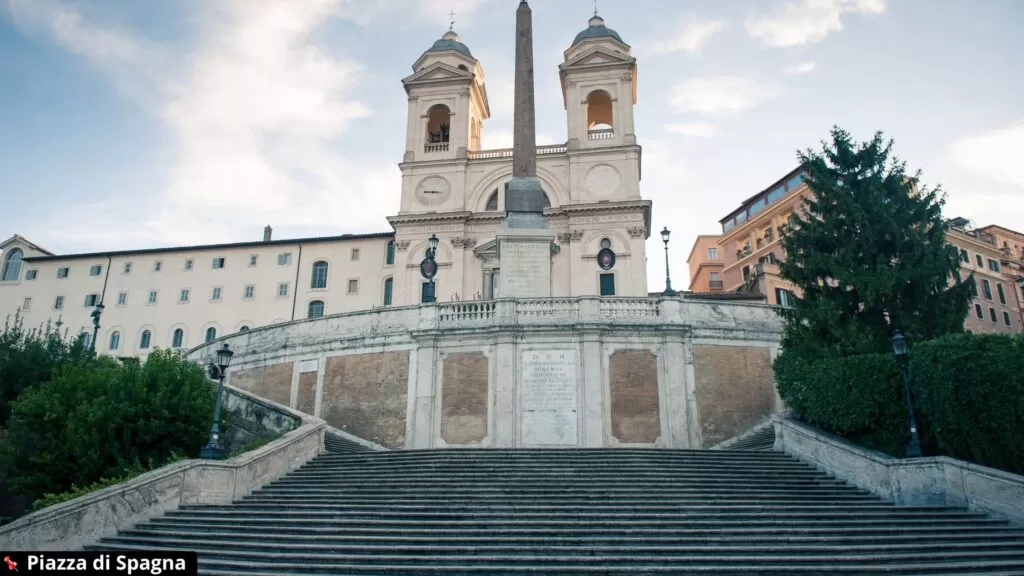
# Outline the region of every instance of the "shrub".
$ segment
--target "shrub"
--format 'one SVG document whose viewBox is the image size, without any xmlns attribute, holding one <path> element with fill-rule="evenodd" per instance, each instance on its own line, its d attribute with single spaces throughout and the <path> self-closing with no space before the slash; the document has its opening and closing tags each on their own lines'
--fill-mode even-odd
<svg viewBox="0 0 1024 576">
<path fill-rule="evenodd" d="M 954 334 L 914 345 L 910 352 L 909 372 L 924 455 L 946 455 L 984 465 L 1020 473 L 1024 471 L 1024 339 L 1018 336 Z M 783 351 L 773 365 L 780 396 L 798 418 L 844 437 L 860 445 L 902 457 L 909 439 L 907 412 L 897 360 L 892 354 L 875 354 L 841 357 L 808 358 L 791 351 Z"/>
<path fill-rule="evenodd" d="M 910 372 L 916 405 L 929 432 L 942 454 L 1018 473 L 1024 473 L 1024 338 L 1019 336 L 958 334 L 947 336 L 919 344 L 911 350 Z"/>
<path fill-rule="evenodd" d="M 215 399 L 215 391 L 199 366 L 183 359 L 176 352 L 159 350 L 152 353 L 144 365 L 134 362 L 122 364 L 105 357 L 67 364 L 57 369 L 52 380 L 25 392 L 13 406 L 8 434 L 0 451 L 0 456 L 13 491 L 34 500 L 45 494 L 62 494 L 76 486 L 86 486 L 108 478 L 120 478 L 135 468 L 150 469 L 163 465 L 175 453 L 196 457 L 206 437 Z"/>
<path fill-rule="evenodd" d="M 906 410 L 899 374 L 899 366 L 893 355 L 873 354 L 832 358 L 806 358 L 788 351 L 782 351 L 773 366 L 780 396 L 798 418 L 869 448 L 895 455 L 901 454 L 910 438 L 906 424 Z"/>
</svg>

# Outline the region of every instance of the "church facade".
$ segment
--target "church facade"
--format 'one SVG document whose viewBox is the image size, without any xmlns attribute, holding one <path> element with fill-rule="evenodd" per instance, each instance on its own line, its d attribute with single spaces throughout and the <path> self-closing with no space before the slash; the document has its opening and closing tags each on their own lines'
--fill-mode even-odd
<svg viewBox="0 0 1024 576">
<path fill-rule="evenodd" d="M 409 102 L 399 213 L 387 219 L 393 231 L 361 235 L 273 240 L 268 226 L 263 241 L 66 255 L 53 254 L 16 234 L 0 245 L 0 318 L 20 312 L 29 328 L 60 319 L 65 328 L 92 336 L 96 306 L 103 304 L 96 351 L 121 356 L 144 356 L 155 347 L 188 348 L 231 333 L 272 324 L 384 306 L 414 305 L 422 301 L 425 293 L 420 268 L 432 235 L 437 237 L 435 291 L 438 301 L 500 299 L 501 265 L 496 243 L 505 213 L 505 191 L 512 178 L 512 150 L 483 150 L 480 143 L 490 111 L 483 67 L 451 29 L 415 61 L 412 74 L 402 80 Z M 537 174 L 545 194 L 544 217 L 553 236 L 551 244 L 551 296 L 647 296 L 645 242 L 650 233 L 651 203 L 640 196 L 641 150 L 634 132 L 633 109 L 636 102 L 636 61 L 629 46 L 596 15 L 565 51 L 559 70 L 566 114 L 567 142 L 537 148 Z"/>
</svg>

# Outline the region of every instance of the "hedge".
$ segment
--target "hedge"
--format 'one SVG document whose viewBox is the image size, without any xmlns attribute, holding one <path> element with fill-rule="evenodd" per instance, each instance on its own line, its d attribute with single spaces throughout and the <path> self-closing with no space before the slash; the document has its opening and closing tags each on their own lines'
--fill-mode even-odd
<svg viewBox="0 0 1024 576">
<path fill-rule="evenodd" d="M 1014 472 L 1024 473 L 1024 338 L 1017 336 L 956 334 L 917 344 L 911 349 L 909 367 L 910 380 L 925 455 L 944 455 Z M 780 396 L 798 418 L 844 437 L 860 445 L 901 457 L 910 438 L 898 360 L 888 353 L 824 358 L 803 358 L 784 350 L 773 365 Z"/>
</svg>

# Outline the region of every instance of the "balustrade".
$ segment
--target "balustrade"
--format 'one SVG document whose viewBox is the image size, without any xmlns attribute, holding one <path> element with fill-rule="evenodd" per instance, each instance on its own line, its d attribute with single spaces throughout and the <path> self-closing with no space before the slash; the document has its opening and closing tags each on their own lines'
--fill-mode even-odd
<svg viewBox="0 0 1024 576">
<path fill-rule="evenodd" d="M 597 140 L 610 139 L 614 138 L 614 130 L 609 128 L 610 129 L 596 129 L 588 131 L 588 136 L 589 140 Z"/>
</svg>

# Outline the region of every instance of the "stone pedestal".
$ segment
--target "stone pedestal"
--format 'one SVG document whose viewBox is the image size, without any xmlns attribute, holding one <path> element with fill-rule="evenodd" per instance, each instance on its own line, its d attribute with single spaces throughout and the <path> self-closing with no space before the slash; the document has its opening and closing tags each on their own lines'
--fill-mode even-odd
<svg viewBox="0 0 1024 576">
<path fill-rule="evenodd" d="M 554 235 L 545 229 L 503 229 L 497 237 L 497 246 L 501 269 L 499 284 L 499 298 L 542 298 L 551 296 L 551 246 Z"/>
</svg>

